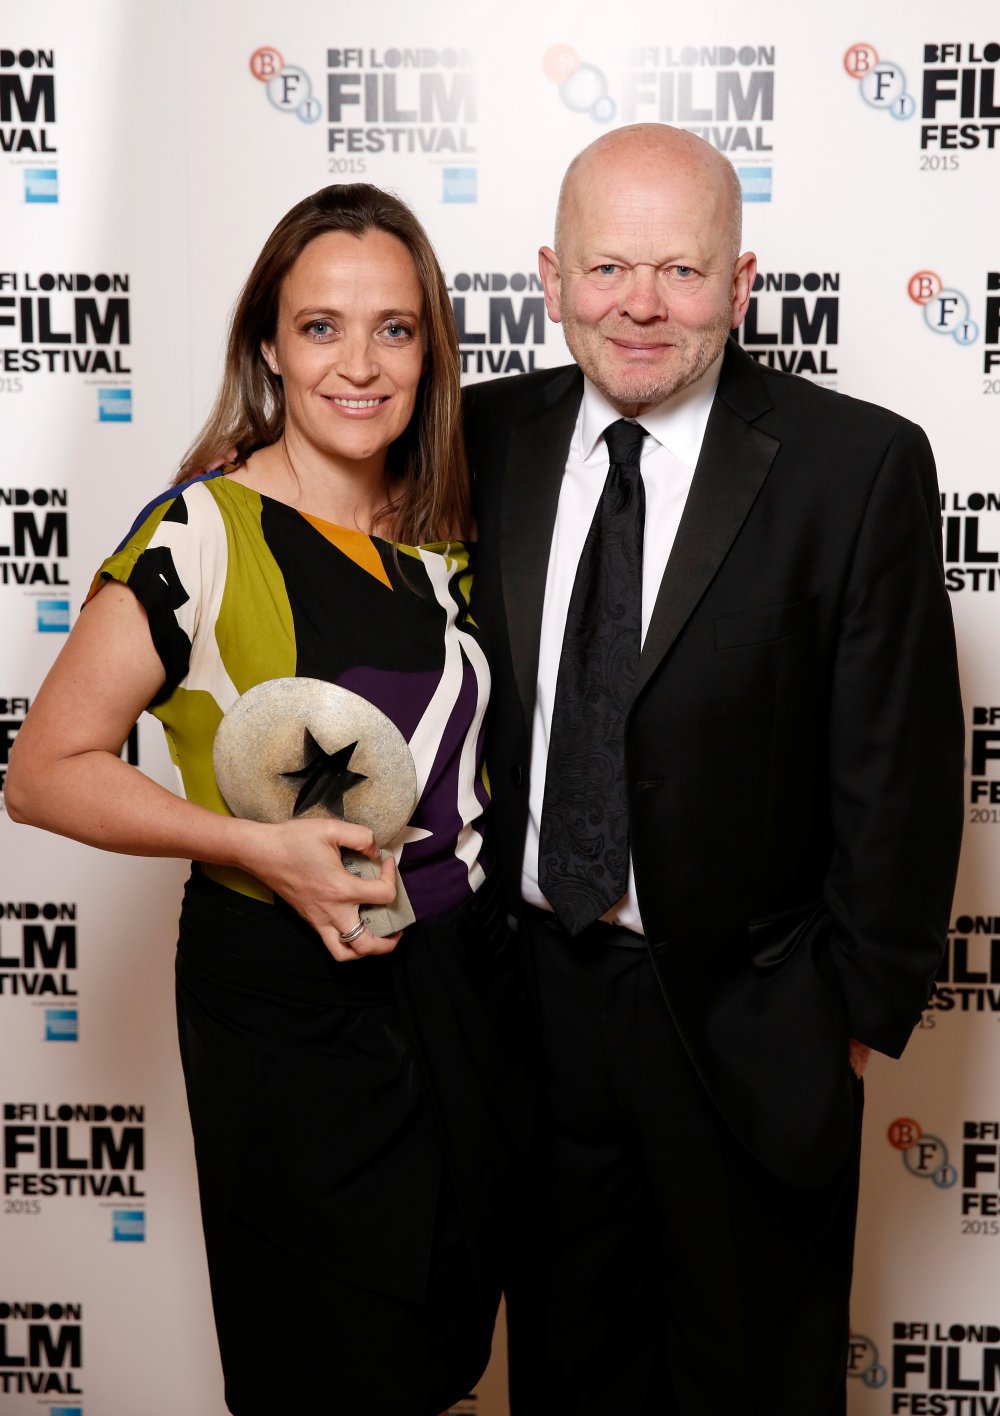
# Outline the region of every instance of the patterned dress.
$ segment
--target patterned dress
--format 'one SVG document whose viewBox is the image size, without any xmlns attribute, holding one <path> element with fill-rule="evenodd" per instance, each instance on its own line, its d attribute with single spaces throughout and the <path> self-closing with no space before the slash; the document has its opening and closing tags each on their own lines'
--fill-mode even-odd
<svg viewBox="0 0 1000 1416">
<path fill-rule="evenodd" d="M 107 577 L 127 583 L 144 606 L 168 680 L 150 709 L 162 722 L 186 798 L 228 815 L 212 771 L 211 748 L 221 717 L 243 692 L 264 680 L 295 675 L 327 680 L 365 697 L 393 721 L 409 744 L 417 769 L 418 805 L 395 850 L 417 919 L 448 912 L 481 885 L 484 878 L 480 821 L 488 801 L 482 773 L 482 725 L 489 689 L 489 671 L 468 613 L 469 549 L 459 541 L 418 547 L 398 545 L 310 517 L 214 472 L 165 493 L 142 512 L 122 546 L 101 566 L 94 589 Z M 247 895 L 270 898 L 260 882 L 208 865 L 204 873 Z"/>
<path fill-rule="evenodd" d="M 100 567 L 92 593 L 108 578 L 127 584 L 142 603 L 167 680 L 149 710 L 162 721 L 185 797 L 227 815 L 212 767 L 212 743 L 223 714 L 245 691 L 265 680 L 296 675 L 327 680 L 365 697 L 392 720 L 411 747 L 418 783 L 417 806 L 392 848 L 417 919 L 392 954 L 338 965 L 309 926 L 259 881 L 237 870 L 196 864 L 185 891 L 177 959 L 179 1035 L 194 1136 L 213 1300 L 230 1410 L 242 1416 L 311 1409 L 381 1416 L 433 1416 L 465 1393 L 485 1367 L 504 1264 L 515 1236 L 517 1177 L 528 1139 L 530 1091 L 505 922 L 481 835 L 488 796 L 480 752 L 490 675 L 469 614 L 470 550 L 459 541 L 411 548 L 322 522 L 214 472 L 172 489 L 145 508 L 121 547 Z"/>
</svg>

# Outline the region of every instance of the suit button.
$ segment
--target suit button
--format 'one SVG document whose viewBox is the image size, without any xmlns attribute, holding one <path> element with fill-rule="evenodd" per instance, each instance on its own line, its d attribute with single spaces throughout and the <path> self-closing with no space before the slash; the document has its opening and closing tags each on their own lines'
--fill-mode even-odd
<svg viewBox="0 0 1000 1416">
<path fill-rule="evenodd" d="M 519 763 L 512 766 L 510 775 L 513 786 L 518 789 L 523 787 L 525 779 L 525 772 L 523 766 Z"/>
</svg>

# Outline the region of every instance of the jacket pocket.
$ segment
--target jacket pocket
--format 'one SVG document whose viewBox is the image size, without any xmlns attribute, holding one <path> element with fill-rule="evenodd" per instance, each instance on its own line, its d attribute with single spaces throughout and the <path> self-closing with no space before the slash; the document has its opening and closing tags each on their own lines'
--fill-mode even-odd
<svg viewBox="0 0 1000 1416">
<path fill-rule="evenodd" d="M 750 921 L 748 928 L 751 947 L 750 960 L 756 970 L 763 973 L 769 972 L 787 960 L 795 951 L 814 923 L 826 909 L 823 901 L 812 901 L 777 914 Z"/>
<path fill-rule="evenodd" d="M 791 602 L 757 608 L 717 617 L 714 624 L 714 641 L 717 651 L 789 637 L 808 629 L 813 622 L 817 597 L 813 595 Z"/>
</svg>

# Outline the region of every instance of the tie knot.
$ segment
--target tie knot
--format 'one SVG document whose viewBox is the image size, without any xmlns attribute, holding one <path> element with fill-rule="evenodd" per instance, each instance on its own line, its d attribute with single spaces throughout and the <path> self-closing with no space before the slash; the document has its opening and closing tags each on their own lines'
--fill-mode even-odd
<svg viewBox="0 0 1000 1416">
<path fill-rule="evenodd" d="M 606 428 L 604 435 L 610 462 L 622 466 L 638 466 L 645 430 L 636 423 L 621 419 Z"/>
</svg>

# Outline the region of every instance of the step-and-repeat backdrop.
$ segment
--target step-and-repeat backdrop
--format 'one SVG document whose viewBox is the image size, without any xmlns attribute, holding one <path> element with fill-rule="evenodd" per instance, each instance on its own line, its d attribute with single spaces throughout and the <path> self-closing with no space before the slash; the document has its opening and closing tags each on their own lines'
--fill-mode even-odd
<svg viewBox="0 0 1000 1416">
<path fill-rule="evenodd" d="M 611 125 L 656 120 L 692 129 L 733 159 L 743 185 L 747 245 L 758 252 L 761 272 L 741 339 L 758 360 L 893 408 L 925 425 L 939 460 L 947 579 L 959 633 L 968 721 L 967 825 L 962 869 L 940 987 L 901 1064 L 871 1063 L 849 1384 L 852 1416 L 986 1416 L 1000 1411 L 1000 467 L 1000 15 L 988 0 L 804 6 L 709 0 L 697 12 L 631 0 L 586 19 L 578 0 L 481 6 L 447 0 L 363 7 L 242 0 L 140 6 L 128 0 L 6 0 L 0 13 L 0 617 L 0 778 L 23 715 L 76 614 L 94 568 L 173 472 L 215 393 L 227 310 L 275 219 L 305 194 L 330 182 L 364 179 L 394 189 L 414 205 L 434 239 L 453 294 L 467 380 L 561 363 L 566 349 L 544 312 L 534 253 L 550 237 L 558 182 L 569 157 Z M 221 1416 L 224 1412 L 173 1023 L 172 955 L 182 864 L 111 857 L 14 825 L 0 818 L 0 1410 L 13 1416 Z M 158 726 L 147 718 L 128 742 L 129 759 L 164 782 L 173 780 Z M 460 1410 L 504 1416 L 502 1338 L 491 1374 Z M 782 1316 L 776 1313 L 766 1365 L 783 1363 Z M 278 1212 L 296 1206 L 294 1189 L 270 1197 Z"/>
</svg>

